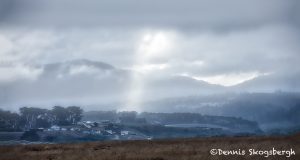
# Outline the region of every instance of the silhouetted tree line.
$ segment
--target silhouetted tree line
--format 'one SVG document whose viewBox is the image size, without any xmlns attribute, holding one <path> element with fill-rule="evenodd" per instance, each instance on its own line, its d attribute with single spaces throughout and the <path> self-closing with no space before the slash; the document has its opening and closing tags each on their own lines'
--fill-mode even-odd
<svg viewBox="0 0 300 160">
<path fill-rule="evenodd" d="M 53 125 L 70 125 L 75 124 L 79 121 L 81 120 L 83 111 L 80 107 L 75 106 L 65 107 L 58 106 L 54 106 L 51 110 L 32 107 L 23 107 L 19 109 L 19 114 L 8 111 L 5 111 L 0 109 L 0 131 L 15 131 L 24 130 L 32 128 L 45 128 L 49 127 Z"/>
</svg>

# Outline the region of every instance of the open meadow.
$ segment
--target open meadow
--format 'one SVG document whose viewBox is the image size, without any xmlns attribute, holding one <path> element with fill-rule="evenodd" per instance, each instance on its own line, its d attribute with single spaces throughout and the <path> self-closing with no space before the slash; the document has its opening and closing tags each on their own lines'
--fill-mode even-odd
<svg viewBox="0 0 300 160">
<path fill-rule="evenodd" d="M 181 139 L 159 140 L 123 141 L 92 142 L 69 144 L 47 144 L 29 145 L 7 146 L 0 146 L 0 159 L 3 160 L 56 160 L 199 160 L 236 159 L 240 160 L 247 159 L 270 159 L 274 160 L 287 159 L 295 160 L 300 159 L 300 134 L 287 137 L 224 137 L 202 138 Z M 273 147 L 277 150 L 288 150 L 292 149 L 295 151 L 295 155 L 291 155 L 291 157 L 287 158 L 288 155 L 280 156 L 273 156 L 271 155 L 267 158 L 258 155 L 254 156 L 249 154 L 249 149 L 268 151 L 273 149 Z M 228 150 L 230 151 L 234 150 L 242 153 L 242 150 L 245 150 L 245 155 L 230 155 L 214 156 L 210 154 L 211 149 L 221 149 L 224 151 Z"/>
</svg>

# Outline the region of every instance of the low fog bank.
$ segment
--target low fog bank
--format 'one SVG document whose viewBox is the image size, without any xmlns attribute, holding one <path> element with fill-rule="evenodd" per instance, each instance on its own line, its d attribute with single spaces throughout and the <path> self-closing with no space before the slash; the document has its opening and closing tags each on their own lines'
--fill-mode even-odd
<svg viewBox="0 0 300 160">
<path fill-rule="evenodd" d="M 170 98 L 158 101 L 154 101 L 150 102 L 144 104 L 144 110 L 154 112 L 188 112 L 205 114 L 210 115 L 228 116 L 241 117 L 250 120 L 258 122 L 262 129 L 285 128 L 296 127 L 294 126 L 300 127 L 300 93 L 292 93 L 282 92 L 278 91 L 273 93 L 236 93 L 218 94 L 206 96 L 197 96 Z"/>
<path fill-rule="evenodd" d="M 193 113 L 202 115 L 223 116 L 240 118 L 258 123 L 259 127 L 265 131 L 270 131 L 276 129 L 286 130 L 300 128 L 300 93 L 296 92 L 283 92 L 280 91 L 272 93 L 224 93 L 207 95 L 203 95 L 180 97 L 168 98 L 141 103 L 138 108 L 138 114 L 149 113 Z M 115 103 L 113 104 L 104 104 L 82 105 L 77 105 L 84 109 L 86 113 L 96 113 L 100 112 L 115 113 L 123 111 L 131 111 L 129 110 L 121 110 L 125 105 L 121 103 Z M 104 119 L 110 119 L 114 117 L 113 114 L 104 114 Z M 47 108 L 47 106 L 28 106 L 31 107 L 36 107 Z M 88 116 L 83 119 L 90 118 L 90 116 Z M 88 115 L 90 114 L 83 114 Z"/>
</svg>

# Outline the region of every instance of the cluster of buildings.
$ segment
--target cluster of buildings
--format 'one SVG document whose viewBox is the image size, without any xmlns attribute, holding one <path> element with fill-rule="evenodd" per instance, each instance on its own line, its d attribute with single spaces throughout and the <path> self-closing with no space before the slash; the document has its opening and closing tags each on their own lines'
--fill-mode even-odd
<svg viewBox="0 0 300 160">
<path fill-rule="evenodd" d="M 40 128 L 39 130 L 45 132 L 74 132 L 76 133 L 90 135 L 101 136 L 112 137 L 109 139 L 152 139 L 152 138 L 137 132 L 133 130 L 128 128 L 126 129 L 122 124 L 118 123 L 113 123 L 109 121 L 94 122 L 90 121 L 81 121 L 83 122 L 79 122 L 75 125 L 66 126 L 62 126 L 54 125 L 49 128 L 45 129 Z"/>
</svg>

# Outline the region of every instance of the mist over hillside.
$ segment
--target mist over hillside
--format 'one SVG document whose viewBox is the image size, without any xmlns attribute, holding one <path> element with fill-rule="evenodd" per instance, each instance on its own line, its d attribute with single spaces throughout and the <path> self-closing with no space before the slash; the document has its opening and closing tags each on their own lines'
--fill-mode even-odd
<svg viewBox="0 0 300 160">
<path fill-rule="evenodd" d="M 216 96 L 215 100 L 227 94 L 233 96 L 228 98 L 236 98 L 239 93 L 256 92 L 265 91 L 263 92 L 271 93 L 277 90 L 288 91 L 298 91 L 298 81 L 294 78 L 294 82 L 286 83 L 289 80 L 280 79 L 272 80 L 273 76 L 268 76 L 246 81 L 240 84 L 232 86 L 226 86 L 211 84 L 202 80 L 197 80 L 186 76 L 172 75 L 148 76 L 137 71 L 126 69 L 122 69 L 103 62 L 82 59 L 41 65 L 31 65 L 30 67 L 39 72 L 34 79 L 16 79 L 10 82 L 0 82 L 0 107 L 4 108 L 8 107 L 12 110 L 16 110 L 21 106 L 41 106 L 50 107 L 53 105 L 76 105 L 89 106 L 88 110 L 93 110 L 105 105 L 113 107 L 106 109 L 131 110 L 143 111 L 142 104 L 151 101 L 160 101 L 163 99 L 176 97 L 180 99 L 191 96 L 203 96 L 199 98 Z M 174 109 L 174 106 L 167 106 L 163 108 L 156 106 L 149 110 L 157 111 L 161 110 L 166 111 L 170 108 Z M 137 82 L 131 82 L 135 79 L 142 80 L 142 85 Z M 139 92 L 139 96 L 135 98 L 133 92 Z M 138 102 L 132 103 L 128 102 L 131 98 Z M 265 85 L 268 81 L 269 85 Z M 211 103 L 217 103 L 213 101 Z"/>
</svg>

